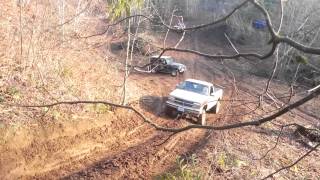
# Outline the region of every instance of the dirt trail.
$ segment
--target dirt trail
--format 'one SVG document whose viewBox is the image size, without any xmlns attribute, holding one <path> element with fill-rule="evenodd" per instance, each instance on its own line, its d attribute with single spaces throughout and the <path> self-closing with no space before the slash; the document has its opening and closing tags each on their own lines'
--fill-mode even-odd
<svg viewBox="0 0 320 180">
<path fill-rule="evenodd" d="M 184 154 L 197 147 L 202 138 L 204 138 L 205 132 L 201 130 L 193 130 L 170 137 L 169 133 L 155 131 L 147 125 L 138 125 L 143 127 L 138 131 L 133 130 L 126 132 L 124 136 L 117 137 L 120 144 L 116 146 L 111 148 L 106 145 L 115 146 L 115 142 L 111 143 L 105 142 L 105 146 L 95 151 L 91 151 L 81 157 L 70 159 L 64 163 L 60 162 L 60 166 L 52 167 L 52 170 L 29 177 L 31 178 L 41 178 L 64 177 L 64 179 L 93 178 L 109 178 L 113 179 L 134 178 L 143 178 L 148 179 L 155 174 L 160 174 L 165 169 L 170 168 L 179 154 Z M 158 92 L 154 91 L 155 96 L 150 96 L 142 97 L 140 104 L 142 110 L 160 124 L 172 127 L 177 127 L 189 124 L 191 122 L 183 121 L 174 121 L 165 117 L 163 113 L 163 104 L 162 95 L 166 95 L 179 79 L 172 79 L 162 75 L 142 78 L 140 74 L 132 76 L 132 79 L 138 79 L 144 87 L 148 83 L 161 80 L 162 84 L 152 85 L 153 87 L 158 86 Z M 91 135 L 103 133 L 103 129 L 98 128 L 90 131 Z M 89 134 L 83 134 L 78 137 L 88 137 Z M 114 129 L 120 131 L 122 125 Z M 134 122 L 127 126 L 135 127 Z M 131 119 L 136 123 L 140 119 Z M 104 134 L 100 138 L 107 137 Z M 169 88 L 162 88 L 167 86 Z"/>
<path fill-rule="evenodd" d="M 24 178 L 31 178 L 50 179 L 54 177 L 64 177 L 64 179 L 93 178 L 109 178 L 113 179 L 132 178 L 143 178 L 147 179 L 156 174 L 162 173 L 165 169 L 169 169 L 174 163 L 177 156 L 187 153 L 192 149 L 196 149 L 205 137 L 205 131 L 199 130 L 193 130 L 170 137 L 170 134 L 163 132 L 156 132 L 146 124 L 142 124 L 137 117 L 132 117 L 128 125 L 125 117 L 111 117 L 119 119 L 113 125 L 104 124 L 99 127 L 85 131 L 74 136 L 68 136 L 43 142 L 34 142 L 33 149 L 37 149 L 40 154 L 46 152 L 40 146 L 55 146 L 59 149 L 52 150 L 53 154 L 57 151 L 65 152 L 69 151 L 71 155 L 62 156 L 58 154 L 54 155 L 47 155 L 52 158 L 34 160 L 34 165 L 42 161 L 47 160 L 51 163 L 45 165 L 43 169 L 36 168 L 28 173 L 24 173 Z M 177 127 L 189 124 L 190 122 L 184 120 L 178 121 L 174 121 L 165 117 L 163 113 L 163 99 L 174 87 L 177 83 L 186 78 L 196 78 L 209 81 L 218 80 L 223 77 L 222 71 L 203 59 L 198 58 L 196 59 L 187 55 L 179 57 L 179 60 L 188 65 L 189 71 L 182 77 L 173 78 L 166 75 L 158 75 L 132 74 L 129 81 L 134 81 L 139 87 L 146 90 L 149 94 L 140 98 L 136 104 L 147 115 L 160 124 L 172 127 Z M 197 36 L 193 36 L 194 43 L 193 48 L 198 49 Z M 217 117 L 216 115 L 209 115 L 209 123 L 214 122 Z M 35 152 L 28 152 L 30 156 L 34 156 Z M 115 138 L 110 137 L 114 132 Z M 170 54 L 176 56 L 181 56 L 178 54 Z M 125 131 L 121 133 L 121 128 Z"/>
<path fill-rule="evenodd" d="M 123 179 L 133 179 L 137 178 L 142 179 L 148 179 L 156 174 L 160 174 L 171 167 L 178 155 L 187 154 L 198 148 L 206 140 L 206 131 L 200 130 L 193 130 L 170 137 L 170 134 L 163 132 L 156 132 L 149 138 L 142 142 L 129 147 L 128 148 L 113 155 L 107 155 L 101 160 L 79 171 L 71 173 L 63 178 L 65 179 L 92 178 Z M 138 83 L 141 87 L 148 88 L 149 92 L 155 95 L 143 97 L 141 104 L 151 117 L 158 122 L 162 122 L 171 127 L 177 127 L 189 124 L 190 122 L 184 120 L 178 121 L 173 121 L 164 117 L 163 112 L 163 102 L 162 97 L 164 97 L 174 88 L 175 84 L 183 79 L 190 78 L 196 78 L 211 81 L 215 80 L 218 83 L 223 83 L 218 81 L 224 78 L 222 70 L 212 65 L 212 63 L 200 58 L 191 59 L 188 54 L 185 58 L 181 56 L 179 60 L 188 65 L 189 70 L 183 77 L 171 78 L 165 75 L 156 75 L 146 76 L 143 74 L 135 74 L 130 78 Z M 209 123 L 217 122 L 221 115 L 209 115 L 208 119 Z M 193 49 L 199 50 L 198 41 L 198 37 L 196 34 L 193 39 Z M 173 56 L 179 56 L 179 54 L 172 53 Z M 229 92 L 225 91 L 226 99 Z M 138 136 L 134 138 L 142 138 Z"/>
<path fill-rule="evenodd" d="M 160 173 L 167 168 L 166 165 L 169 165 L 176 158 L 176 154 L 182 154 L 188 152 L 185 150 L 197 145 L 198 140 L 200 132 L 193 131 L 193 140 L 190 134 L 185 133 L 175 136 L 167 141 L 168 136 L 167 133 L 159 133 L 155 136 L 145 142 L 129 148 L 113 156 L 104 159 L 85 169 L 65 177 L 65 179 L 77 179 L 81 177 L 100 178 L 106 178 L 133 179 L 137 178 L 142 179 L 150 179 L 152 175 Z M 159 168 L 164 166 L 164 169 Z M 184 147 L 183 149 L 180 147 Z"/>
<path fill-rule="evenodd" d="M 138 124 L 143 127 L 135 132 L 131 131 L 124 133 L 124 136 L 117 136 L 119 145 L 115 142 L 109 142 L 104 141 L 105 145 L 95 150 L 89 151 L 80 157 L 67 159 L 62 163 L 48 171 L 41 173 L 38 172 L 35 176 L 28 176 L 31 178 L 42 178 L 63 177 L 64 179 L 95 178 L 119 179 L 128 178 L 141 178 L 148 179 L 157 174 L 161 174 L 164 170 L 172 167 L 178 155 L 186 154 L 195 149 L 201 144 L 206 137 L 206 131 L 200 130 L 193 130 L 175 135 L 171 138 L 169 133 L 155 131 L 147 125 Z M 140 98 L 137 104 L 146 115 L 160 124 L 172 127 L 179 127 L 191 123 L 184 120 L 178 121 L 174 121 L 165 117 L 163 113 L 163 99 L 174 87 L 177 83 L 186 78 L 196 78 L 210 81 L 223 79 L 223 74 L 221 70 L 214 66 L 209 65 L 204 59 L 193 59 L 188 55 L 184 57 L 177 54 L 170 54 L 176 56 L 180 56 L 179 60 L 188 65 L 189 71 L 182 77 L 173 78 L 166 75 L 158 75 L 132 74 L 130 80 L 136 82 L 137 86 L 148 91 L 150 94 Z M 104 135 L 99 136 L 103 138 L 110 134 L 103 133 L 103 127 L 90 131 L 90 134 L 100 134 L 99 131 Z M 213 115 L 209 115 L 208 120 L 210 124 L 214 122 L 221 116 Z M 117 125 L 114 130 L 120 130 L 126 121 L 123 121 Z M 127 126 L 134 128 L 136 123 L 131 123 Z M 79 137 L 87 137 L 89 134 L 79 134 Z M 138 122 L 140 120 L 133 117 L 133 122 Z M 193 47 L 197 49 L 199 48 L 196 42 Z M 197 42 L 197 39 L 193 40 Z M 110 146 L 116 146 L 111 148 Z"/>
</svg>

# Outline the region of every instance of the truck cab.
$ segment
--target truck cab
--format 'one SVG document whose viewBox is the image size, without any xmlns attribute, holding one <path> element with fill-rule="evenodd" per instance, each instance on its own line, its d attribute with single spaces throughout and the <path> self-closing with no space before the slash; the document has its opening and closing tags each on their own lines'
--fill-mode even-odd
<svg viewBox="0 0 320 180">
<path fill-rule="evenodd" d="M 168 115 L 172 115 L 174 111 L 180 114 L 198 118 L 202 125 L 206 125 L 206 112 L 211 111 L 218 113 L 220 109 L 220 103 L 223 94 L 223 90 L 215 86 L 211 83 L 204 81 L 192 79 L 187 79 L 176 86 L 176 89 L 172 91 L 169 95 L 168 99 L 166 102 L 166 112 Z"/>
</svg>

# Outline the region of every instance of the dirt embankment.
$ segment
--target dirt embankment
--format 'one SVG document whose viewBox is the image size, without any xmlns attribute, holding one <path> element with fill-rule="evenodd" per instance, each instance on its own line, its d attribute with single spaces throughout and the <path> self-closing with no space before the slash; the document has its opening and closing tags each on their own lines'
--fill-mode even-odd
<svg viewBox="0 0 320 180">
<path fill-rule="evenodd" d="M 251 179 L 263 176 L 298 156 L 305 150 L 303 146 L 296 142 L 290 131 L 286 131 L 286 135 L 278 148 L 263 161 L 253 160 L 261 155 L 274 144 L 274 139 L 279 132 L 277 126 L 268 124 L 260 128 L 248 128 L 223 132 L 213 132 L 201 130 L 192 130 L 172 136 L 168 133 L 156 131 L 147 124 L 143 123 L 134 113 L 129 111 L 102 107 L 95 108 L 89 107 L 87 111 L 81 112 L 88 106 L 74 106 L 69 108 L 70 112 L 82 111 L 63 118 L 55 111 L 36 119 L 32 124 L 17 126 L 14 131 L 1 134 L 6 140 L 1 142 L 0 175 L 2 179 L 26 178 L 53 179 L 59 178 L 70 179 L 88 178 L 105 179 L 148 179 L 174 169 L 176 158 L 181 155 L 190 155 L 196 152 L 200 162 L 200 167 L 206 171 L 205 179 L 220 178 L 238 178 Z M 188 120 L 183 119 L 176 121 L 167 118 L 163 113 L 163 104 L 165 97 L 175 86 L 179 82 L 187 78 L 195 78 L 210 81 L 225 87 L 225 92 L 222 112 L 218 115 L 210 114 L 208 118 L 208 124 L 219 125 L 243 121 L 245 119 L 259 118 L 266 111 L 274 109 L 269 106 L 265 109 L 254 110 L 256 105 L 256 96 L 266 82 L 265 78 L 255 77 L 248 74 L 247 64 L 243 65 L 242 59 L 237 63 L 205 59 L 190 54 L 168 53 L 179 61 L 187 64 L 188 72 L 182 76 L 175 78 L 165 75 L 156 75 L 132 73 L 129 80 L 134 89 L 131 93 L 131 97 L 135 96 L 130 104 L 136 107 L 148 117 L 159 124 L 171 127 L 180 127 L 193 123 Z M 221 39 L 223 32 L 219 31 L 212 32 L 208 31 L 189 35 L 181 46 L 209 52 L 229 53 L 233 52 L 225 41 Z M 298 166 L 298 170 L 282 175 L 288 177 L 305 177 L 315 178 L 319 171 L 316 167 L 320 166 L 314 159 L 319 159 L 319 155 L 314 154 L 309 164 L 305 162 Z M 277 119 L 277 123 L 302 122 L 307 124 L 316 120 L 301 112 L 296 112 Z M 170 34 L 168 43 L 172 44 L 180 38 L 175 34 Z M 108 86 L 108 78 L 101 80 L 105 87 L 116 88 Z M 106 77 L 112 78 L 115 74 L 107 73 Z M 276 85 L 285 88 L 280 83 Z M 122 73 L 119 69 L 118 76 Z M 208 32 L 214 33 L 208 36 Z M 104 89 L 100 86 L 99 91 Z M 307 118 L 308 122 L 304 122 Z"/>
<path fill-rule="evenodd" d="M 157 132 L 149 126 L 145 124 L 136 116 L 131 112 L 123 110 L 117 110 L 104 112 L 94 119 L 89 120 L 83 117 L 72 117 L 69 122 L 53 121 L 45 117 L 39 124 L 36 123 L 28 128 L 24 127 L 15 131 L 10 142 L 5 142 L 5 146 L 1 150 L 1 173 L 5 179 L 20 178 L 53 178 L 57 177 L 72 178 L 87 177 L 106 178 L 127 177 L 136 178 L 143 177 L 147 178 L 160 173 L 165 169 L 170 167 L 175 160 L 178 154 L 183 154 L 196 147 L 204 133 L 202 130 L 195 130 L 170 137 L 168 133 L 162 132 Z M 179 79 L 173 79 L 163 76 L 142 77 L 141 75 L 132 75 L 132 81 L 138 80 L 141 86 L 153 92 L 153 96 L 147 95 L 143 97 L 133 105 L 138 107 L 143 112 L 160 124 L 172 127 L 178 127 L 189 123 L 182 120 L 178 122 L 165 118 L 162 111 L 163 97 Z M 163 82 L 160 84 L 156 82 Z"/>
</svg>

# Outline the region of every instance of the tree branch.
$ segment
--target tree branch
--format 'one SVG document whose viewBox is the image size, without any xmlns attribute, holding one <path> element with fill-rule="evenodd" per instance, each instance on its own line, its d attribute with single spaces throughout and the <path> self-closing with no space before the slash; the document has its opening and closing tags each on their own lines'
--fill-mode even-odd
<svg viewBox="0 0 320 180">
<path fill-rule="evenodd" d="M 254 6 L 260 10 L 265 17 L 266 18 L 267 26 L 272 37 L 272 39 L 273 39 L 278 36 L 277 34 L 273 28 L 272 22 L 269 14 L 267 10 L 261 5 L 256 1 L 258 0 L 250 0 L 251 4 L 252 2 Z"/>
<path fill-rule="evenodd" d="M 301 51 L 305 53 L 311 54 L 320 55 L 320 48 L 316 48 L 307 46 L 295 41 L 290 38 L 281 36 L 279 36 L 275 41 L 279 43 L 284 43 L 289 45 L 296 49 Z"/>
<path fill-rule="evenodd" d="M 20 105 L 1 103 L 2 105 L 20 107 L 28 108 L 32 108 L 51 107 L 64 104 L 68 105 L 83 104 L 103 104 L 115 107 L 120 108 L 131 110 L 135 112 L 145 123 L 147 123 L 157 130 L 161 131 L 170 132 L 180 132 L 185 131 L 196 128 L 201 129 L 215 130 L 219 131 L 232 129 L 250 126 L 259 126 L 264 123 L 269 122 L 293 109 L 298 107 L 302 105 L 312 99 L 316 97 L 320 94 L 320 87 L 316 88 L 310 94 L 303 98 L 290 105 L 288 105 L 282 109 L 275 113 L 266 117 L 255 120 L 251 120 L 244 122 L 220 126 L 209 126 L 195 125 L 197 124 L 187 126 L 180 128 L 174 128 L 164 127 L 157 124 L 153 122 L 146 117 L 139 111 L 135 108 L 131 106 L 121 105 L 105 101 L 66 101 L 43 105 Z"/>
<path fill-rule="evenodd" d="M 273 55 L 274 51 L 276 50 L 277 44 L 273 44 L 271 50 L 264 55 L 261 55 L 257 53 L 241 53 L 233 55 L 219 55 L 203 53 L 199 51 L 188 49 L 182 49 L 178 48 L 170 47 L 163 49 L 161 53 L 160 52 L 161 57 L 165 52 L 173 51 L 178 52 L 182 52 L 194 54 L 205 57 L 211 59 L 237 59 L 241 57 L 246 58 L 252 58 L 265 59 Z"/>
<path fill-rule="evenodd" d="M 224 22 L 235 13 L 245 5 L 249 2 L 253 0 L 246 0 L 234 8 L 233 9 L 233 10 L 223 17 L 219 19 L 209 23 L 199 25 L 190 27 L 187 27 L 183 29 L 182 30 L 186 31 L 202 29 L 203 28 L 211 26 L 218 24 L 222 22 Z"/>
<path fill-rule="evenodd" d="M 287 37 L 280 36 L 273 28 L 273 25 L 269 14 L 266 9 L 262 6 L 255 0 L 246 0 L 237 6 L 228 14 L 222 18 L 212 22 L 196 26 L 182 28 L 176 28 L 166 24 L 159 15 L 161 21 L 160 25 L 161 25 L 173 31 L 182 33 L 186 31 L 196 30 L 215 25 L 226 20 L 241 8 L 249 2 L 253 3 L 253 5 L 261 11 L 265 17 L 267 22 L 267 26 L 270 33 L 272 37 L 269 43 L 273 44 L 270 52 L 264 55 L 262 55 L 255 53 L 246 53 L 234 55 L 215 55 L 203 53 L 196 51 L 187 49 L 169 48 L 164 48 L 161 54 L 167 51 L 171 51 L 186 52 L 195 54 L 209 58 L 236 59 L 240 57 L 247 58 L 252 57 L 260 59 L 265 59 L 273 55 L 279 43 L 283 43 L 291 45 L 294 48 L 306 53 L 320 55 L 320 48 L 317 48 L 306 46 Z M 152 18 L 141 14 L 137 14 L 139 15 L 134 15 L 126 17 L 112 24 L 108 25 L 106 29 L 103 32 L 87 36 L 81 37 L 79 38 L 88 38 L 103 35 L 108 32 L 108 29 L 112 26 L 114 26 L 130 18 L 141 17 L 146 19 L 151 22 L 156 23 Z M 279 31 L 281 27 L 280 25 Z"/>
</svg>

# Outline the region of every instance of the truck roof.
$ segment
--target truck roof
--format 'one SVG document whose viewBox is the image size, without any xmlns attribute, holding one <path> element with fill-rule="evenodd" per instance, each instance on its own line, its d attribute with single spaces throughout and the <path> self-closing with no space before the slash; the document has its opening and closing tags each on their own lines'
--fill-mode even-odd
<svg viewBox="0 0 320 180">
<path fill-rule="evenodd" d="M 166 59 L 167 58 L 171 58 L 171 56 L 165 56 L 163 55 L 160 57 Z M 158 55 L 155 55 L 150 57 L 154 58 L 158 58 L 160 56 Z"/>
<path fill-rule="evenodd" d="M 186 81 L 192 82 L 204 85 L 209 86 L 213 86 L 213 84 L 208 82 L 194 79 L 186 79 Z"/>
</svg>

